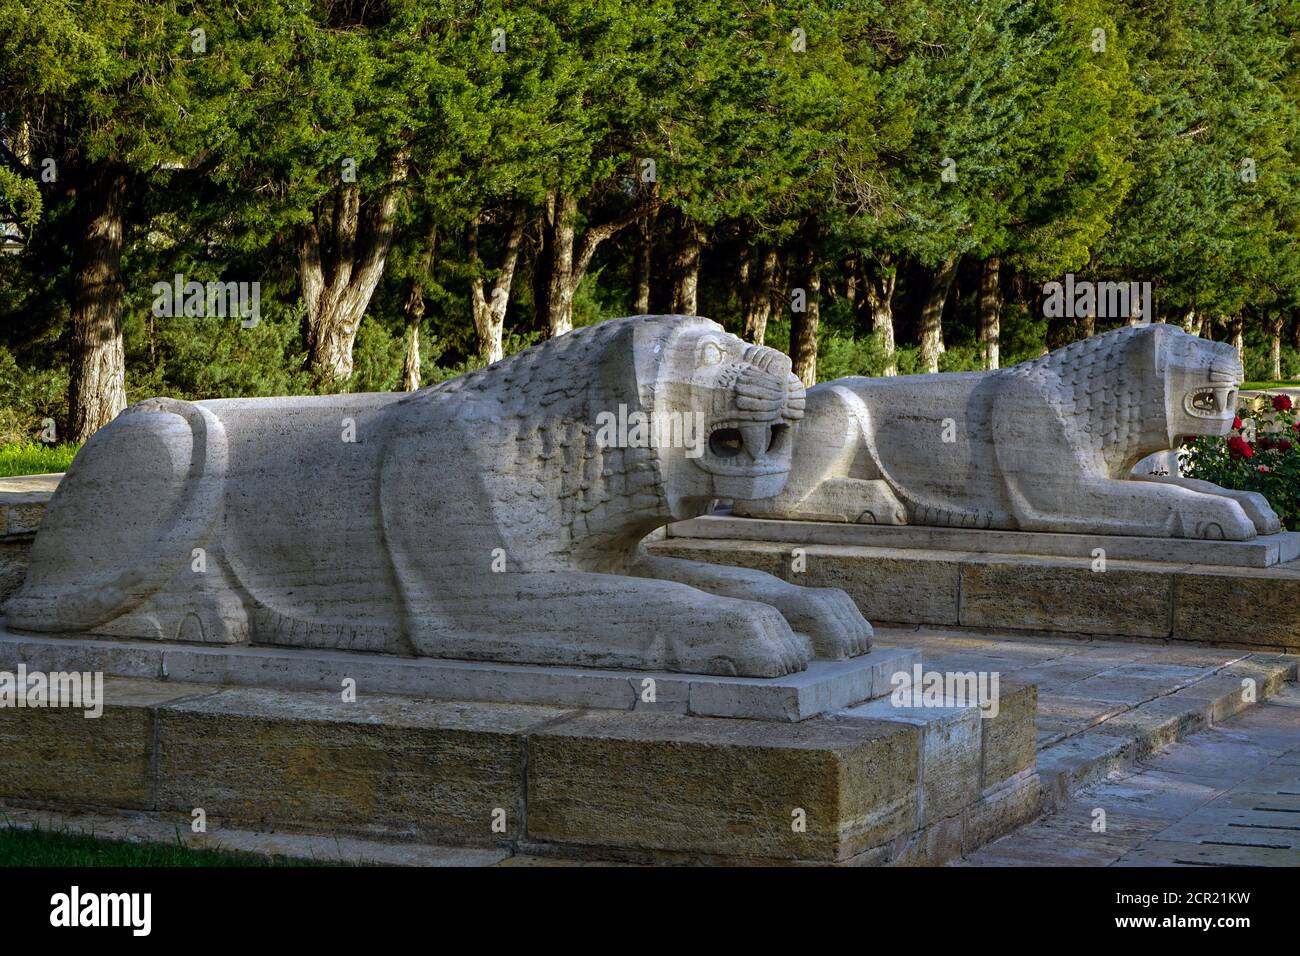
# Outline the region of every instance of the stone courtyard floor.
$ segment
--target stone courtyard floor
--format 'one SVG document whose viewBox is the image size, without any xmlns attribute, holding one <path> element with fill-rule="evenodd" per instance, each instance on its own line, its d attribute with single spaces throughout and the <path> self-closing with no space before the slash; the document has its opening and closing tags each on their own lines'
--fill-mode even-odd
<svg viewBox="0 0 1300 956">
<path fill-rule="evenodd" d="M 1081 791 L 1056 813 L 979 849 L 960 865 L 981 866 L 1184 866 L 1189 865 L 1300 866 L 1300 690 L 1293 683 L 1264 703 L 1140 760 L 1132 772 Z M 1099 810 L 1104 812 L 1105 832 L 1095 830 Z"/>
<path fill-rule="evenodd" d="M 1052 865 L 1300 865 L 1300 687 L 1295 682 L 1296 656 L 1202 647 L 1054 637 L 1031 638 L 919 627 L 877 630 L 877 645 L 917 647 L 927 671 L 997 670 L 1001 680 L 1038 684 L 1038 767 L 1053 813 L 984 847 L 956 865 L 1001 866 Z M 1257 703 L 1242 700 L 1242 680 L 1253 679 Z M 1101 810 L 1106 830 L 1093 830 Z"/>
</svg>

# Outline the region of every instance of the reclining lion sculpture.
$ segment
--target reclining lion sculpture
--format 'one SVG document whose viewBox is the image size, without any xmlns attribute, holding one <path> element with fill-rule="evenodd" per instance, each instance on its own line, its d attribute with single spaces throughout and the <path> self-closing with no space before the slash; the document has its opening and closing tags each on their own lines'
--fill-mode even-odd
<svg viewBox="0 0 1300 956">
<path fill-rule="evenodd" d="M 1243 368 L 1232 346 L 1208 341 L 1164 323 L 1141 327 L 1126 327 L 1079 341 L 1037 359 L 998 371 L 877 378 L 845 378 L 817 385 L 808 392 L 805 418 L 799 428 L 794 466 L 783 491 L 765 500 L 736 502 L 735 514 L 757 517 L 1015 530 L 1243 540 L 1282 529 L 1279 519 L 1261 495 L 1185 478 L 1130 475 L 1136 463 L 1151 453 L 1177 447 L 1184 435 L 1224 435 L 1231 429 Z"/>
<path fill-rule="evenodd" d="M 698 515 L 716 498 L 758 498 L 779 492 L 791 465 L 792 427 L 802 414 L 805 393 L 784 354 L 741 342 L 705 318 L 639 316 L 606 322 L 551 340 L 486 368 L 416 392 L 190 402 L 156 399 L 134 405 L 87 442 L 62 480 L 36 539 L 26 580 L 5 607 L 11 627 L 166 640 L 291 645 L 462 659 L 680 671 L 772 677 L 804 669 L 811 656 L 845 659 L 868 651 L 872 630 L 843 591 L 797 587 L 760 572 L 648 555 L 639 546 L 646 534 L 672 520 Z M 658 422 L 697 415 L 703 429 L 678 428 L 679 443 L 647 443 L 643 428 L 620 438 L 601 423 L 636 413 Z"/>
</svg>

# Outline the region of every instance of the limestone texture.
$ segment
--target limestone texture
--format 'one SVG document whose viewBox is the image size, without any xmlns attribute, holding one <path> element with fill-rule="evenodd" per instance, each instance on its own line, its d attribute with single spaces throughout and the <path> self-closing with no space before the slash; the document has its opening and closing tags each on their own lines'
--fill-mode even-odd
<svg viewBox="0 0 1300 956">
<path fill-rule="evenodd" d="M 763 501 L 737 501 L 737 515 L 864 523 L 1181 538 L 1244 540 L 1281 530 L 1279 518 L 1259 493 L 1229 490 L 1174 474 L 1134 474 L 1135 466 L 1150 455 L 1177 447 L 1185 435 L 1224 435 L 1230 430 L 1243 371 L 1236 351 L 1229 344 L 1209 342 L 1165 323 L 1141 327 L 1127 327 L 1084 339 L 1042 357 L 996 371 L 878 378 L 846 378 L 820 384 L 807 393 L 807 414 L 798 431 L 796 463 L 783 491 Z"/>
<path fill-rule="evenodd" d="M 790 470 L 794 425 L 803 415 L 804 391 L 783 353 L 742 342 L 705 318 L 639 315 L 580 329 L 458 378 L 416 392 L 184 402 L 161 398 L 133 405 L 86 443 L 57 489 L 36 538 L 24 584 L 4 605 L 11 626 L 29 630 L 196 643 L 282 645 L 467 660 L 768 677 L 803 671 L 812 658 L 844 660 L 869 651 L 871 628 L 843 591 L 796 586 L 765 574 L 646 554 L 639 543 L 667 522 L 701 514 L 718 498 L 761 498 L 779 492 Z"/>
</svg>

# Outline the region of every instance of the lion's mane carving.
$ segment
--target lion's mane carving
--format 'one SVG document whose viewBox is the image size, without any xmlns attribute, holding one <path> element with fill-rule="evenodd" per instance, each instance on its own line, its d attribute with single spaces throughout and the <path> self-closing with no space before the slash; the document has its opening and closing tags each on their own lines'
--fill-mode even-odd
<svg viewBox="0 0 1300 956">
<path fill-rule="evenodd" d="M 806 416 L 797 433 L 797 456 L 784 491 L 764 501 L 738 502 L 736 513 L 756 517 L 1150 536 L 1244 539 L 1280 530 L 1280 522 L 1262 496 L 1184 478 L 1131 475 L 1134 465 L 1149 454 L 1178 446 L 1183 435 L 1223 435 L 1230 429 L 1243 370 L 1233 347 L 1206 341 L 1164 323 L 1140 328 L 1126 327 L 1085 339 L 1034 360 L 995 372 L 839 379 L 809 390 Z"/>
<path fill-rule="evenodd" d="M 133 406 L 88 442 L 60 485 L 35 542 L 28 577 L 6 607 L 12 627 L 170 640 L 267 643 L 472 659 L 774 676 L 802 669 L 813 654 L 839 659 L 867 651 L 871 631 L 846 595 L 836 590 L 799 588 L 765 574 L 645 555 L 638 543 L 655 527 L 703 512 L 714 497 L 763 497 L 778 492 L 789 471 L 793 425 L 802 414 L 804 392 L 783 354 L 739 341 L 705 318 L 639 315 L 575 331 L 465 376 L 412 393 L 180 402 L 160 398 Z M 692 447 L 610 442 L 600 431 L 601 416 L 632 412 L 650 417 L 695 416 L 702 426 Z"/>
</svg>

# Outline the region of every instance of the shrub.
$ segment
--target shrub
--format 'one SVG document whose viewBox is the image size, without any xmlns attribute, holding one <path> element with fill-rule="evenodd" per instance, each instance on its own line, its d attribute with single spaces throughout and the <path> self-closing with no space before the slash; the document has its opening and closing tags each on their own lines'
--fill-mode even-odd
<svg viewBox="0 0 1300 956">
<path fill-rule="evenodd" d="M 1240 408 L 1231 433 L 1225 437 L 1189 437 L 1178 455 L 1183 474 L 1189 477 L 1209 481 L 1229 489 L 1254 491 L 1264 495 L 1289 530 L 1300 530 L 1300 416 L 1288 395 L 1259 395 Z"/>
<path fill-rule="evenodd" d="M 57 433 L 61 433 L 66 423 L 66 397 L 68 377 L 65 369 L 32 370 L 20 367 L 12 354 L 0 345 L 0 446 L 33 441 L 42 433 L 45 419 L 55 419 Z"/>
</svg>

